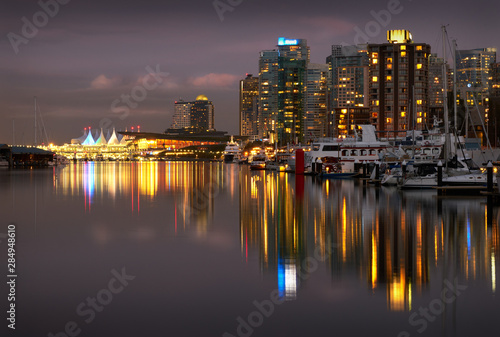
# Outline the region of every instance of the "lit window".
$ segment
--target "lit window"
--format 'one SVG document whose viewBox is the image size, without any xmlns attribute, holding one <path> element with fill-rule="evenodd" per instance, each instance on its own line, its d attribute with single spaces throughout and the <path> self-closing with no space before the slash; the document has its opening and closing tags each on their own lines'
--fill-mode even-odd
<svg viewBox="0 0 500 337">
<path fill-rule="evenodd" d="M 422 123 L 422 118 L 417 118 L 417 123 Z"/>
<path fill-rule="evenodd" d="M 386 121 L 388 124 L 392 123 L 392 119 L 391 118 L 387 118 Z"/>
<path fill-rule="evenodd" d="M 417 64 L 417 69 L 422 69 L 422 64 Z"/>
<path fill-rule="evenodd" d="M 373 76 L 372 78 L 372 82 L 378 82 L 378 77 L 377 76 Z"/>
<path fill-rule="evenodd" d="M 419 51 L 423 50 L 422 49 L 422 46 L 416 46 L 416 50 Z"/>
<path fill-rule="evenodd" d="M 422 100 L 417 100 L 417 105 L 422 105 Z"/>
<path fill-rule="evenodd" d="M 405 45 L 401 45 L 400 50 L 406 50 L 406 46 Z"/>
<path fill-rule="evenodd" d="M 372 64 L 377 64 L 378 63 L 378 59 L 377 58 L 373 58 L 375 59 L 372 59 Z"/>
<path fill-rule="evenodd" d="M 388 75 L 390 76 L 387 76 L 387 79 L 386 77 L 387 81 L 392 81 L 392 76 Z"/>
<path fill-rule="evenodd" d="M 405 57 L 406 55 L 406 51 L 401 51 L 401 57 Z"/>
<path fill-rule="evenodd" d="M 402 111 L 401 113 L 401 117 L 405 117 L 406 115 L 405 111 Z"/>
<path fill-rule="evenodd" d="M 387 63 L 392 63 L 392 58 L 387 58 Z"/>
</svg>

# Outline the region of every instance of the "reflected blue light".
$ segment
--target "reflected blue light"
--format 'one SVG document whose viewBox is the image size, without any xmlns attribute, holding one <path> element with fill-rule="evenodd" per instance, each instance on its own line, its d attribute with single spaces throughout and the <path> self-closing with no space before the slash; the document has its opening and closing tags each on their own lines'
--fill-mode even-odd
<svg viewBox="0 0 500 337">
<path fill-rule="evenodd" d="M 285 292 L 285 269 L 283 261 L 283 259 L 279 258 L 278 261 L 278 281 L 279 297 L 281 298 L 284 296 Z"/>
<path fill-rule="evenodd" d="M 91 202 L 95 189 L 95 171 L 94 162 L 89 162 L 85 164 L 84 175 L 84 188 L 86 189 L 88 198 L 89 198 L 89 203 Z"/>
<path fill-rule="evenodd" d="M 470 223 L 470 218 L 467 218 L 467 242 L 468 256 L 469 260 L 471 256 L 471 240 Z"/>
</svg>

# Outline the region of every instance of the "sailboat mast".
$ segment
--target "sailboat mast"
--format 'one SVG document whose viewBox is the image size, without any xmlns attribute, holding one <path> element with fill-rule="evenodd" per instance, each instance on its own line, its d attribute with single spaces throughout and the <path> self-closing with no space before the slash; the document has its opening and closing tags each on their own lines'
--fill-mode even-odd
<svg viewBox="0 0 500 337">
<path fill-rule="evenodd" d="M 37 126 L 36 109 L 36 95 L 34 98 L 34 144 L 36 148 L 37 146 Z"/>
<path fill-rule="evenodd" d="M 457 112 L 457 89 L 456 85 L 457 81 L 457 74 L 456 53 L 456 49 L 457 45 L 456 40 L 452 40 L 453 46 L 454 69 L 453 72 L 453 90 L 454 110 L 454 125 L 455 131 L 458 136 Z"/>
<path fill-rule="evenodd" d="M 445 142 L 444 146 L 445 154 L 444 152 L 445 166 L 447 170 L 448 164 L 448 157 L 450 145 L 449 125 L 448 108 L 448 96 L 447 75 L 446 66 L 447 62 L 446 57 L 446 26 L 442 25 L 443 49 L 443 99 L 444 115 L 445 137 Z"/>
</svg>

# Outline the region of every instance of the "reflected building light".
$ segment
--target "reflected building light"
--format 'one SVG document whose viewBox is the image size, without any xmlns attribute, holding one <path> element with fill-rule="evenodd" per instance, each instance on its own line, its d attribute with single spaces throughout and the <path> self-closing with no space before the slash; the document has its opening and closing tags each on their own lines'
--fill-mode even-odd
<svg viewBox="0 0 500 337">
<path fill-rule="evenodd" d="M 297 285 L 297 275 L 295 261 L 293 260 L 288 260 L 285 264 L 285 299 L 288 300 L 292 300 L 296 299 Z"/>
<path fill-rule="evenodd" d="M 471 254 L 471 231 L 470 218 L 468 214 L 467 216 L 467 247 L 468 259 L 470 262 Z"/>
<path fill-rule="evenodd" d="M 496 263 L 494 251 L 492 248 L 491 257 L 491 269 L 492 287 L 492 292 L 495 293 L 496 291 Z"/>
<path fill-rule="evenodd" d="M 372 231 L 372 250 L 371 269 L 371 273 L 372 289 L 375 289 L 377 284 L 378 267 L 377 262 L 378 257 L 377 254 L 377 245 L 374 231 Z"/>
<path fill-rule="evenodd" d="M 437 267 L 438 259 L 438 229 L 439 228 L 435 227 L 434 234 L 434 246 L 435 260 L 435 264 Z"/>
<path fill-rule="evenodd" d="M 404 269 L 401 269 L 399 277 L 395 276 L 392 279 L 389 286 L 390 288 L 388 295 L 389 297 L 389 304 L 390 310 L 395 311 L 404 311 L 406 302 L 406 293 L 407 289 L 406 284 L 404 273 Z"/>
<path fill-rule="evenodd" d="M 343 262 L 346 262 L 346 251 L 347 231 L 347 212 L 346 203 L 346 199 L 344 196 L 343 200 L 342 213 L 342 252 Z"/>
</svg>

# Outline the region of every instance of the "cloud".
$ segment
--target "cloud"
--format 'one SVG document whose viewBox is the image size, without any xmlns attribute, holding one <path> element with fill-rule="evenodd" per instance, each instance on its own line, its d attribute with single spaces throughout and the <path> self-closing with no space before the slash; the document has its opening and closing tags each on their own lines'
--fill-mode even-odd
<svg viewBox="0 0 500 337">
<path fill-rule="evenodd" d="M 113 78 L 111 79 L 102 74 L 97 77 L 91 82 L 91 88 L 96 89 L 109 89 L 114 87 L 119 83 L 119 79 L 117 78 Z"/>
<path fill-rule="evenodd" d="M 210 73 L 203 76 L 192 78 L 189 81 L 190 84 L 197 87 L 213 88 L 214 87 L 232 87 L 239 78 L 235 75 L 222 73 Z"/>
</svg>

